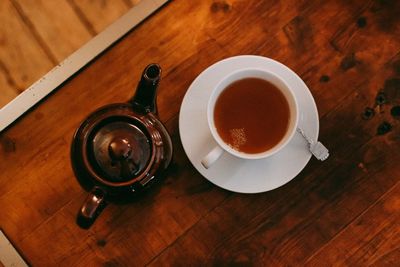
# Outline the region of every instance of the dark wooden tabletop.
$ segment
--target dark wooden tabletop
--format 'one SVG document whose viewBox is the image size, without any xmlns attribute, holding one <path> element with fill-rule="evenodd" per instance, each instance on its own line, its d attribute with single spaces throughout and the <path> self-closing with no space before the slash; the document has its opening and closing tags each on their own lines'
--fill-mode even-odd
<svg viewBox="0 0 400 267">
<path fill-rule="evenodd" d="M 338 0 L 320 1 L 194 1 L 174 0 L 165 6 L 6 130 L 0 134 L 0 227 L 28 262 L 34 266 L 73 266 L 210 265 L 326 266 L 331 265 L 364 266 L 394 266 L 400 262 L 400 107 L 400 2 L 395 0 L 357 1 Z M 289 183 L 275 190 L 259 194 L 237 194 L 218 188 L 206 180 L 194 169 L 183 151 L 178 132 L 178 113 L 184 94 L 197 75 L 210 65 L 224 58 L 243 54 L 261 55 L 280 61 L 295 71 L 309 87 L 317 104 L 320 120 L 320 140 L 330 148 L 331 156 L 325 163 L 312 159 L 303 171 Z M 73 174 L 70 161 L 70 149 L 73 133 L 83 119 L 94 110 L 109 103 L 126 102 L 133 94 L 141 71 L 150 62 L 158 62 L 164 70 L 158 97 L 159 118 L 166 124 L 172 136 L 174 148 L 174 161 L 166 179 L 137 201 L 126 205 L 109 205 L 89 230 L 82 230 L 75 223 L 77 212 L 87 194 L 79 185 Z"/>
</svg>

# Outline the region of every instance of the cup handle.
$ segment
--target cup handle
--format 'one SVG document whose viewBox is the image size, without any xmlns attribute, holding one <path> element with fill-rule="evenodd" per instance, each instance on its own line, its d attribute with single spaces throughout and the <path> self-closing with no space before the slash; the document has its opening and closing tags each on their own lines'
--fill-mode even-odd
<svg viewBox="0 0 400 267">
<path fill-rule="evenodd" d="M 97 187 L 94 187 L 87 197 L 80 210 L 79 211 L 77 219 L 77 223 L 81 228 L 88 229 L 94 222 L 100 213 L 105 207 L 107 203 L 106 204 L 105 197 L 105 193 L 101 188 Z"/>
<path fill-rule="evenodd" d="M 223 153 L 223 149 L 219 146 L 215 146 L 201 161 L 202 166 L 207 169 L 211 167 L 212 164 L 218 160 Z"/>
</svg>

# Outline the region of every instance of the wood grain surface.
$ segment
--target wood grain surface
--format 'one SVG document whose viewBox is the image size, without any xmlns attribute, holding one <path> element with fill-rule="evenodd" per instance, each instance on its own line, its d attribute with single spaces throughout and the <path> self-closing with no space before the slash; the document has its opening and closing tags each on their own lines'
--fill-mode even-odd
<svg viewBox="0 0 400 267">
<path fill-rule="evenodd" d="M 0 76 L 4 78 L 5 82 L 1 81 L 0 94 L 0 108 L 6 104 L 44 75 L 50 70 L 125 13 L 140 2 L 140 0 L 115 0 L 111 1 L 95 0 L 78 1 L 74 0 L 5 0 L 0 3 Z"/>
<path fill-rule="evenodd" d="M 25 17 L 32 24 L 32 28 L 36 30 L 37 34 L 45 45 L 45 49 L 51 59 L 57 63 L 60 62 L 90 39 L 93 36 L 81 21 L 78 14 L 75 13 L 73 7 L 65 0 L 50 1 L 42 0 L 37 0 L 33 1 L 29 0 L 16 0 L 16 6 L 24 18 Z"/>
<path fill-rule="evenodd" d="M 387 0 L 365 1 L 254 1 L 224 0 L 190 1 L 172 1 L 120 41 L 0 135 L 0 205 L 3 210 L 0 214 L 0 227 L 32 266 L 140 266 L 144 265 L 159 266 L 238 265 L 261 266 L 396 266 L 400 261 L 400 169 L 399 164 L 400 118 L 400 2 Z M 239 54 L 254 54 L 269 57 L 282 62 L 299 74 L 311 90 L 318 107 L 320 120 L 320 140 L 330 148 L 331 156 L 325 163 L 312 159 L 303 171 L 289 183 L 273 191 L 251 195 L 232 193 L 212 185 L 194 169 L 183 151 L 178 132 L 178 114 L 183 97 L 190 84 L 202 70 L 221 59 Z M 158 97 L 159 116 L 170 131 L 174 147 L 174 161 L 165 180 L 139 199 L 127 205 L 109 205 L 89 230 L 82 230 L 75 223 L 76 215 L 87 193 L 80 187 L 73 174 L 70 162 L 70 147 L 74 131 L 89 113 L 106 104 L 127 101 L 132 95 L 142 69 L 150 62 L 158 62 L 164 70 Z"/>
<path fill-rule="evenodd" d="M 93 34 L 97 34 L 103 30 L 122 15 L 127 12 L 132 5 L 129 1 L 119 0 L 107 1 L 103 1 L 83 0 L 75 1 L 69 0 L 70 4 L 76 11 L 79 15 L 81 13 L 80 17 L 85 19 L 83 21 L 87 29 Z"/>
<path fill-rule="evenodd" d="M 18 12 L 13 5 L 11 1 L 0 1 L 0 17 L 2 21 L 0 49 L 1 71 L 7 78 L 6 89 L 1 88 L 1 94 L 6 90 L 8 91 L 13 90 L 17 93 L 21 92 L 30 85 L 38 78 L 52 68 L 52 64 L 51 59 L 47 57 L 45 52 L 41 48 L 40 44 L 35 39 L 34 33 L 30 31 L 19 17 Z M 12 38 L 17 31 L 18 33 L 18 38 Z"/>
</svg>

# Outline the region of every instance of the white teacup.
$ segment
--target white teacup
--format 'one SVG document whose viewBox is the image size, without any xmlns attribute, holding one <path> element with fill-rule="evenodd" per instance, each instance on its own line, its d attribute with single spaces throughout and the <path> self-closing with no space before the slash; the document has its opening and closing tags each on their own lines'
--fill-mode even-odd
<svg viewBox="0 0 400 267">
<path fill-rule="evenodd" d="M 273 155 L 285 147 L 293 137 L 297 127 L 298 121 L 298 103 L 292 90 L 285 81 L 275 74 L 261 69 L 241 69 L 230 74 L 224 78 L 222 80 L 213 90 L 208 102 L 207 113 L 208 125 L 212 135 L 217 144 L 201 161 L 202 165 L 207 169 L 217 161 L 224 152 L 243 159 L 262 159 Z M 214 110 L 216 102 L 221 93 L 231 84 L 237 81 L 246 78 L 259 78 L 268 81 L 277 87 L 282 93 L 288 102 L 289 110 L 289 122 L 287 130 L 282 139 L 275 145 L 271 148 L 260 153 L 246 153 L 235 149 L 223 141 L 223 140 L 218 133 L 214 121 Z M 266 114 L 268 117 L 270 114 Z"/>
</svg>

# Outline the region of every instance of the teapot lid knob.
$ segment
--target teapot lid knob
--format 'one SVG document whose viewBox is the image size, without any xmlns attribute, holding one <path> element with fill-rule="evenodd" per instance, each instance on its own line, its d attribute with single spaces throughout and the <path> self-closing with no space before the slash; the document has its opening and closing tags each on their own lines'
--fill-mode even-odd
<svg viewBox="0 0 400 267">
<path fill-rule="evenodd" d="M 110 158 L 114 160 L 115 161 L 127 160 L 132 153 L 132 147 L 127 138 L 119 137 L 115 137 L 109 144 L 108 148 L 110 156 Z"/>
</svg>

